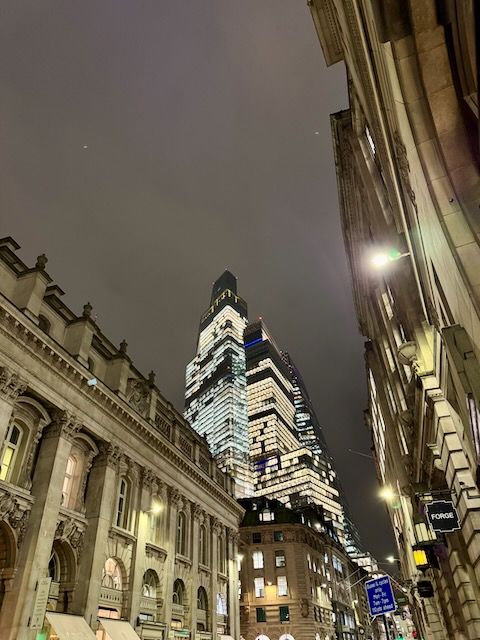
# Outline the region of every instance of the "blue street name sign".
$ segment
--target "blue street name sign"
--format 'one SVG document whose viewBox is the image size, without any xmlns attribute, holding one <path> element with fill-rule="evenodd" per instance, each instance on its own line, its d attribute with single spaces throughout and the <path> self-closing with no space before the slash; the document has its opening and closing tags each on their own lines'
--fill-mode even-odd
<svg viewBox="0 0 480 640">
<path fill-rule="evenodd" d="M 394 611 L 397 609 L 392 587 L 389 576 L 381 576 L 381 577 L 370 580 L 365 583 L 365 587 L 371 616 L 373 617 Z"/>
</svg>

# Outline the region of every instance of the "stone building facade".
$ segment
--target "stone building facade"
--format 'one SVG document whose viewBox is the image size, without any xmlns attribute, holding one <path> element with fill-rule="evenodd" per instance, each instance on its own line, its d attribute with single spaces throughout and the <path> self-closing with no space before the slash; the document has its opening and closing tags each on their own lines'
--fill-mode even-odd
<svg viewBox="0 0 480 640">
<path fill-rule="evenodd" d="M 325 531 L 325 522 L 319 509 L 309 508 L 301 512 L 293 511 L 278 501 L 265 498 L 254 498 L 239 501 L 246 510 L 240 531 L 240 581 L 241 585 L 240 614 L 241 633 L 246 640 L 352 640 L 357 637 L 372 638 L 369 622 L 363 582 L 368 574 L 352 562 L 341 545 Z"/>
<path fill-rule="evenodd" d="M 342 222 L 360 330 L 367 340 L 365 355 L 369 395 L 367 422 L 371 432 L 378 474 L 396 538 L 403 575 L 409 586 L 420 635 L 427 638 L 480 639 L 480 361 L 480 232 L 479 127 L 477 68 L 478 3 L 473 0 L 312 0 L 308 1 L 327 64 L 343 61 L 347 70 L 349 108 L 331 117 Z M 459 531 L 435 535 L 425 519 L 426 505 L 437 499 L 452 501 L 460 517 Z"/>
<path fill-rule="evenodd" d="M 158 391 L 152 373 L 146 378 L 135 368 L 128 355 L 125 341 L 117 348 L 101 333 L 88 302 L 79 317 L 62 302 L 62 291 L 47 274 L 45 256 L 39 256 L 34 267 L 29 269 L 16 254 L 19 247 L 10 237 L 0 241 L 0 623 L 2 640 L 29 640 L 36 637 L 33 613 L 40 579 L 51 578 L 47 610 L 82 616 L 94 631 L 99 617 L 127 620 L 144 639 L 186 637 L 209 640 L 225 635 L 239 638 L 238 574 L 237 567 L 238 524 L 243 512 L 233 496 L 232 480 L 218 470 L 206 443 Z"/>
</svg>

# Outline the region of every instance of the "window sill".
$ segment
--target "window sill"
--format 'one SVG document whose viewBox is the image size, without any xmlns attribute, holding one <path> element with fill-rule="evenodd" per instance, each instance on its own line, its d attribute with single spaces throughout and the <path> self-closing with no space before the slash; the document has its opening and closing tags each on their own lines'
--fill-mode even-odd
<svg viewBox="0 0 480 640">
<path fill-rule="evenodd" d="M 192 561 L 187 557 L 181 554 L 176 553 L 175 560 L 185 565 L 190 566 L 192 565 Z"/>
<path fill-rule="evenodd" d="M 166 550 L 152 542 L 147 542 L 145 546 L 146 554 L 147 556 L 152 557 L 163 558 L 167 556 L 167 554 Z"/>
<path fill-rule="evenodd" d="M 136 542 L 136 536 L 126 530 L 113 525 L 112 526 L 110 531 L 110 535 L 114 538 L 120 539 L 128 545 L 132 544 Z"/>
</svg>

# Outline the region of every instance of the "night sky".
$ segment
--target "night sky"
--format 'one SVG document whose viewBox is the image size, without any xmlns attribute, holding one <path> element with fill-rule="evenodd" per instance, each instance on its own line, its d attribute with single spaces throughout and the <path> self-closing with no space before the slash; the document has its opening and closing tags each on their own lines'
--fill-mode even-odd
<svg viewBox="0 0 480 640">
<path fill-rule="evenodd" d="M 237 275 L 240 295 L 248 302 L 250 319 L 262 315 L 280 347 L 290 352 L 309 388 L 366 546 L 382 560 L 393 548 L 383 507 L 379 502 L 372 460 L 348 453 L 349 448 L 369 453 L 369 435 L 362 421 L 366 400 L 362 339 L 358 332 L 340 227 L 329 119 L 329 114 L 347 106 L 345 70 L 341 64 L 327 70 L 306 2 L 299 0 L 55 0 L 5 0 L 0 27 L 1 103 L 0 187 L 2 235 L 11 235 L 23 246 L 20 255 L 29 265 L 43 251 L 50 258 L 46 270 L 66 292 L 65 302 L 80 314 L 83 303 L 92 302 L 99 326 L 117 345 L 125 336 L 135 365 L 145 373 L 154 368 L 160 390 L 182 411 L 185 366 L 194 354 L 199 317 L 208 305 L 212 281 L 227 267 Z"/>
</svg>

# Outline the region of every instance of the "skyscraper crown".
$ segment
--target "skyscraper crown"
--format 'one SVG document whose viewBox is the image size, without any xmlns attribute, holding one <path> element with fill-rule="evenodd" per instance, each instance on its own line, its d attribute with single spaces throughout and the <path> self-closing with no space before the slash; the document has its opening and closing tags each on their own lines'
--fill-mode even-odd
<svg viewBox="0 0 480 640">
<path fill-rule="evenodd" d="M 210 304 L 213 304 L 214 302 L 224 291 L 229 290 L 236 295 L 237 293 L 237 280 L 235 276 L 229 271 L 225 270 L 221 276 L 214 282 L 212 289 L 211 299 Z"/>
</svg>

